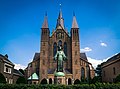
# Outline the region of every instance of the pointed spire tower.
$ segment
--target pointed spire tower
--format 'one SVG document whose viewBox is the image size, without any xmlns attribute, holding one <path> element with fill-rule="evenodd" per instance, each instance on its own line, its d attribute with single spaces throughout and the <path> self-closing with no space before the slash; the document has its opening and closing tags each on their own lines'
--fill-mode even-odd
<svg viewBox="0 0 120 89">
<path fill-rule="evenodd" d="M 61 4 L 60 3 L 60 8 L 59 15 L 57 20 L 56 29 L 58 26 L 62 26 L 63 30 L 64 28 L 64 20 L 62 16 Z"/>
<path fill-rule="evenodd" d="M 80 69 L 80 63 L 79 62 L 76 64 L 73 62 L 79 61 L 80 56 L 80 51 L 79 38 L 79 29 L 76 18 L 75 13 L 73 13 L 73 18 L 71 30 L 71 40 L 72 44 L 71 42 L 72 48 L 72 67 L 73 79 L 75 79 L 79 78 L 80 80 L 79 72 L 76 73 L 76 71 L 80 71 L 79 67 Z"/>
<path fill-rule="evenodd" d="M 44 21 L 42 25 L 41 32 L 42 30 L 41 34 L 42 32 L 41 37 L 41 41 L 45 40 L 44 41 L 46 40 L 47 42 L 49 38 L 49 31 L 50 33 L 48 25 L 47 13 L 45 13 Z"/>
<path fill-rule="evenodd" d="M 74 11 L 73 13 L 73 17 L 72 28 L 79 28 L 77 22 L 76 17 Z"/>
<path fill-rule="evenodd" d="M 48 28 L 48 22 L 47 15 L 47 11 L 44 18 L 44 21 L 42 27 L 43 28 Z"/>
<path fill-rule="evenodd" d="M 40 44 L 41 42 L 40 51 L 40 66 L 39 70 L 43 72 L 39 72 L 40 81 L 39 79 L 40 82 L 44 76 L 45 79 L 46 77 L 47 79 L 47 71 L 45 71 L 49 69 L 48 68 L 45 64 L 42 63 L 48 63 L 49 53 L 49 41 L 50 33 L 48 25 L 47 13 L 46 12 L 44 19 L 41 30 L 41 40 Z"/>
</svg>

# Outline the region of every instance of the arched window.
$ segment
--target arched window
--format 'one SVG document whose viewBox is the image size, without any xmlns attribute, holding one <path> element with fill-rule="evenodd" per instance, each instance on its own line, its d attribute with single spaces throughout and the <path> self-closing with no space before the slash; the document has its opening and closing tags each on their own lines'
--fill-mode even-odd
<svg viewBox="0 0 120 89">
<path fill-rule="evenodd" d="M 81 78 L 85 78 L 85 70 L 82 66 L 81 71 Z"/>
<path fill-rule="evenodd" d="M 50 77 L 49 82 L 49 84 L 52 84 L 52 79 Z"/>
<path fill-rule="evenodd" d="M 58 42 L 58 46 L 62 46 L 62 41 L 60 39 Z"/>
<path fill-rule="evenodd" d="M 54 57 L 57 52 L 57 43 L 55 42 L 53 46 L 53 55 Z"/>
<path fill-rule="evenodd" d="M 44 78 L 41 82 L 41 84 L 47 84 L 47 80 Z"/>
<path fill-rule="evenodd" d="M 68 43 L 64 42 L 64 52 L 67 57 L 67 44 Z"/>
<path fill-rule="evenodd" d="M 71 85 L 72 83 L 72 81 L 70 77 L 68 80 L 68 85 Z"/>
</svg>

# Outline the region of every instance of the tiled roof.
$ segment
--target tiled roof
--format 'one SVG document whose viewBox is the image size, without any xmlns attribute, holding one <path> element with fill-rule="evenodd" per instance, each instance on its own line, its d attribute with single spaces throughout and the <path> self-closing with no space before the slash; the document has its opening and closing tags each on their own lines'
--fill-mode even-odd
<svg viewBox="0 0 120 89">
<path fill-rule="evenodd" d="M 40 57 L 40 53 L 35 53 L 33 60 L 39 59 Z"/>
<path fill-rule="evenodd" d="M 7 57 L 2 55 L 1 53 L 0 55 L 0 59 L 4 61 L 5 62 L 10 63 L 8 64 L 14 65 Z"/>
<path fill-rule="evenodd" d="M 79 28 L 77 22 L 75 15 L 73 17 L 72 28 Z"/>
<path fill-rule="evenodd" d="M 19 70 L 15 69 L 14 68 L 13 74 L 21 76 L 23 76 L 23 75 Z"/>
<path fill-rule="evenodd" d="M 87 57 L 85 53 L 80 53 L 80 57 L 85 60 L 87 61 Z"/>
</svg>

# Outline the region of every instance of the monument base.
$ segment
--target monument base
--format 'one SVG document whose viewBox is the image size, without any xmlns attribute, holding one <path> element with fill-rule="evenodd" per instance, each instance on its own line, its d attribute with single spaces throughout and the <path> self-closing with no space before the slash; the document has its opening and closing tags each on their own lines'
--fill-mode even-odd
<svg viewBox="0 0 120 89">
<path fill-rule="evenodd" d="M 63 76 L 55 76 L 54 78 L 55 82 L 54 80 L 55 83 L 53 84 L 65 84 L 65 77 Z"/>
</svg>

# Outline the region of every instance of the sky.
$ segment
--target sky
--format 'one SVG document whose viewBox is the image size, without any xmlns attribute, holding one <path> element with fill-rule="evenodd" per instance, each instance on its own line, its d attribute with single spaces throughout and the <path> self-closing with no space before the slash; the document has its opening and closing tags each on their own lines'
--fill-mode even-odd
<svg viewBox="0 0 120 89">
<path fill-rule="evenodd" d="M 70 33 L 71 25 L 72 27 L 73 12 L 75 12 L 75 15 L 78 23 L 80 35 L 80 48 L 81 52 L 85 52 L 88 58 L 88 61 L 92 63 L 95 68 L 99 63 L 100 63 L 106 60 L 110 57 L 120 52 L 120 46 L 119 48 L 120 40 L 120 0 L 0 0 L 0 54 L 4 54 L 2 55 L 8 54 L 10 61 L 11 61 L 15 64 L 15 68 L 19 69 L 20 68 L 24 68 L 29 64 L 27 63 L 31 62 L 34 56 L 35 52 L 40 52 L 40 45 L 41 29 L 44 19 L 45 13 L 47 12 L 49 28 L 51 33 L 54 28 L 55 30 L 58 15 L 60 10 L 60 3 L 64 20 L 65 27 Z"/>
</svg>

